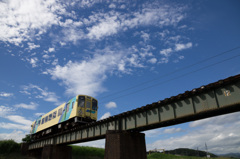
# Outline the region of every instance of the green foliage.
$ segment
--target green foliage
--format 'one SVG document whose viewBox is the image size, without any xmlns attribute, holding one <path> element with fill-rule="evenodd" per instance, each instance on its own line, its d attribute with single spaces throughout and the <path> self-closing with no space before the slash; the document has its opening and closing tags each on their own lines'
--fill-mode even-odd
<svg viewBox="0 0 240 159">
<path fill-rule="evenodd" d="M 82 157 L 80 158 L 87 159 L 104 159 L 104 154 L 105 150 L 101 148 L 88 147 L 82 146 L 72 146 L 72 157 L 73 159 L 78 158 L 79 158 L 80 155 Z"/>
<path fill-rule="evenodd" d="M 25 138 L 22 138 L 22 142 L 24 143 L 28 143 L 31 142 L 31 136 L 30 135 L 26 135 Z"/>
<path fill-rule="evenodd" d="M 13 140 L 1 140 L 0 143 L 0 154 L 8 154 L 18 152 L 20 151 L 20 144 L 17 143 Z"/>
<path fill-rule="evenodd" d="M 167 154 L 171 154 L 175 155 L 175 154 L 183 156 L 195 156 L 204 157 L 206 156 L 206 152 L 198 150 L 198 151 L 196 150 L 184 148 L 180 148 L 178 149 L 167 151 L 166 152 Z M 217 157 L 217 156 L 211 153 L 207 153 L 212 157 Z"/>
</svg>

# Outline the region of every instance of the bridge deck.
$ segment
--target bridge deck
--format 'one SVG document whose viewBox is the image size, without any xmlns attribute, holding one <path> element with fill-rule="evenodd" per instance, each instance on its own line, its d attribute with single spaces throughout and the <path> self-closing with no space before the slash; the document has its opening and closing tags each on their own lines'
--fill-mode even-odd
<svg viewBox="0 0 240 159">
<path fill-rule="evenodd" d="M 108 130 L 133 131 L 143 131 L 177 124 L 192 121 L 206 118 L 219 115 L 224 114 L 240 111 L 240 75 L 237 75 L 199 88 L 188 91 L 182 94 L 165 99 L 139 108 L 110 117 L 106 119 L 102 120 L 73 129 L 67 131 L 63 133 L 55 134 L 46 138 L 32 142 L 29 146 L 29 150 L 34 149 L 41 148 L 45 145 L 60 144 L 71 144 L 94 140 L 104 138 Z"/>
</svg>

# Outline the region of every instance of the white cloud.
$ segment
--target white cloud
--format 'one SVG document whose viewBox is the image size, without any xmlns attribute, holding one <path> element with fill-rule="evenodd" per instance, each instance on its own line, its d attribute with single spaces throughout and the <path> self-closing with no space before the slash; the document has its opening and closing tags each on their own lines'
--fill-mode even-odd
<svg viewBox="0 0 240 159">
<path fill-rule="evenodd" d="M 163 59 L 162 57 L 158 63 L 162 64 L 163 63 L 168 63 L 169 61 L 169 59 L 165 57 L 163 57 Z"/>
<path fill-rule="evenodd" d="M 94 147 L 101 148 L 105 148 L 105 139 L 101 139 L 101 140 L 92 141 L 78 144 L 75 145 L 79 146 L 85 146 Z"/>
<path fill-rule="evenodd" d="M 102 87 L 102 83 L 105 79 L 106 78 L 105 73 L 110 69 L 108 65 L 112 65 L 111 62 L 107 65 L 105 64 L 109 62 L 109 58 L 114 60 L 114 55 L 104 56 L 95 55 L 97 56 L 89 61 L 83 61 L 79 63 L 70 61 L 64 66 L 57 65 L 54 69 L 48 70 L 48 73 L 53 76 L 52 77 L 53 80 L 59 79 L 63 81 L 63 83 L 67 88 L 66 93 L 71 95 L 76 94 L 85 94 L 93 96 L 94 96 L 98 93 L 106 90 Z"/>
<path fill-rule="evenodd" d="M 53 60 L 52 65 L 56 66 L 58 63 L 58 59 L 54 59 L 54 62 Z"/>
<path fill-rule="evenodd" d="M 59 97 L 53 92 L 50 92 L 46 89 L 48 88 L 43 89 L 36 85 L 30 84 L 27 86 L 23 86 L 23 91 L 19 91 L 22 93 L 28 95 L 35 95 L 35 98 L 39 98 L 45 100 L 43 101 L 52 102 L 56 105 L 58 105 L 62 103 L 59 101 Z"/>
<path fill-rule="evenodd" d="M 9 97 L 13 96 L 13 93 L 0 92 L 0 97 Z"/>
<path fill-rule="evenodd" d="M 0 117 L 5 117 L 11 114 L 15 113 L 16 109 L 14 108 L 3 106 L 1 104 L 0 109 Z"/>
<path fill-rule="evenodd" d="M 13 105 L 17 108 L 21 108 L 33 110 L 37 110 L 36 109 L 38 105 L 37 103 L 31 102 L 30 103 L 30 104 L 21 103 L 19 104 Z"/>
<path fill-rule="evenodd" d="M 164 133 L 169 134 L 171 134 L 183 131 L 181 128 L 168 128 L 170 129 L 166 129 L 165 128 Z"/>
<path fill-rule="evenodd" d="M 14 130 L 13 132 L 9 133 L 0 133 L 0 140 L 7 140 L 11 139 L 14 140 L 14 141 L 19 143 L 22 142 L 22 138 L 24 138 L 27 133 L 28 135 L 28 133 L 21 131 Z M 1 124 L 0 122 L 0 126 L 1 128 Z"/>
<path fill-rule="evenodd" d="M 116 8 L 116 5 L 112 3 L 109 5 L 109 8 Z"/>
<path fill-rule="evenodd" d="M 151 6 L 147 6 L 143 9 L 141 11 L 133 12 L 127 14 L 123 14 L 119 12 L 112 11 L 104 14 L 102 13 L 95 13 L 95 14 L 88 17 L 88 19 L 84 19 L 84 24 L 88 25 L 93 24 L 92 26 L 88 26 L 88 35 L 87 33 L 88 38 L 93 39 L 99 40 L 100 39 L 107 36 L 111 36 L 119 32 L 120 31 L 125 31 L 129 29 L 141 26 L 146 26 L 151 25 L 160 27 L 167 26 L 174 26 L 181 21 L 184 17 L 185 16 L 181 13 L 184 9 L 185 8 L 180 8 L 176 9 L 175 7 L 164 5 L 165 6 L 160 6 L 156 9 Z M 143 31 L 141 36 L 144 40 L 145 41 L 149 40 L 149 34 L 148 34 L 144 32 Z"/>
<path fill-rule="evenodd" d="M 50 48 L 49 47 L 48 52 L 55 52 L 55 48 Z"/>
<path fill-rule="evenodd" d="M 151 129 L 153 130 L 149 130 L 142 133 L 145 133 L 146 137 L 156 137 L 162 134 L 161 130 L 157 129 Z"/>
<path fill-rule="evenodd" d="M 171 49 L 173 48 L 167 48 L 169 49 L 164 49 L 160 51 L 160 54 L 165 56 L 167 57 L 171 56 L 170 55 L 174 50 Z"/>
<path fill-rule="evenodd" d="M 99 53 L 100 54 L 95 54 L 94 57 L 87 60 L 85 60 L 78 62 L 74 62 L 70 61 L 64 66 L 57 65 L 55 68 L 47 70 L 47 72 L 53 77 L 51 78 L 55 80 L 59 79 L 63 81 L 62 82 L 66 87 L 66 93 L 69 94 L 73 95 L 80 94 L 85 94 L 93 96 L 96 96 L 96 94 L 106 91 L 106 90 L 102 85 L 103 81 L 107 78 L 106 74 L 113 71 L 117 69 L 118 63 L 124 56 L 120 51 L 117 55 L 114 51 L 113 51 L 106 49 L 105 49 L 103 54 Z"/>
<path fill-rule="evenodd" d="M 26 125 L 30 127 L 32 123 L 32 121 L 25 119 L 26 118 L 18 115 L 10 115 L 6 117 L 5 118 L 13 122 L 18 123 L 24 125 Z"/>
<path fill-rule="evenodd" d="M 7 1 L 1 1 L 0 4 L 1 19 L 0 20 L 0 40 L 18 45 L 24 41 L 30 40 L 34 38 L 33 34 L 38 35 L 38 36 L 44 33 L 47 29 L 53 25 L 58 24 L 60 18 L 59 18 L 57 14 L 63 14 L 64 10 L 63 6 L 59 3 L 54 0 L 48 0 L 44 1 L 38 0 L 17 0 L 19 1 L 12 0 Z"/>
<path fill-rule="evenodd" d="M 88 37 L 91 39 L 97 39 L 97 40 L 103 37 L 112 35 L 117 33 L 120 28 L 120 24 L 121 24 L 118 20 L 118 16 L 116 15 L 112 15 L 114 16 L 110 16 L 104 17 L 106 18 L 100 21 L 102 22 L 98 24 L 88 28 L 89 34 L 88 32 Z"/>
<path fill-rule="evenodd" d="M 145 32 L 141 31 L 141 38 L 143 38 L 144 42 L 148 41 L 150 38 L 150 34 L 149 34 Z"/>
<path fill-rule="evenodd" d="M 175 44 L 175 51 L 180 51 L 191 48 L 192 47 L 192 43 L 190 42 L 189 42 L 185 44 L 178 43 L 180 44 Z"/>
<path fill-rule="evenodd" d="M 170 48 L 164 49 L 160 51 L 160 54 L 164 56 L 160 61 L 159 63 L 168 63 L 169 59 L 169 57 L 170 57 L 172 53 L 181 51 L 187 49 L 192 48 L 192 42 L 189 42 L 184 44 L 182 43 L 178 43 L 174 44 L 175 47 L 174 48 Z M 180 62 L 178 61 L 184 58 L 184 56 L 178 56 L 180 57 L 176 60 L 174 60 L 175 63 Z M 173 37 L 176 38 L 181 38 L 179 37 Z"/>
<path fill-rule="evenodd" d="M 110 102 L 106 104 L 105 107 L 109 109 L 112 108 L 117 108 L 117 104 L 114 102 Z"/>
<path fill-rule="evenodd" d="M 40 47 L 40 45 L 36 45 L 33 43 L 27 42 L 29 43 L 27 43 L 29 47 L 27 48 L 30 50 L 32 50 Z"/>
<path fill-rule="evenodd" d="M 30 131 L 31 127 L 31 125 L 24 125 L 20 124 L 8 123 L 1 122 L 0 124 L 0 128 L 3 129 L 8 129 L 19 130 Z"/>
<path fill-rule="evenodd" d="M 100 119 L 100 120 L 105 119 L 111 116 L 111 113 L 110 112 L 106 112 Z"/>
<path fill-rule="evenodd" d="M 38 65 L 37 66 L 38 58 L 36 57 L 32 57 L 34 58 L 26 59 L 26 60 L 31 64 L 33 68 L 37 67 Z"/>
<path fill-rule="evenodd" d="M 190 128 L 187 132 L 180 136 L 177 136 L 156 141 L 152 143 L 147 145 L 147 149 L 153 149 L 157 147 L 161 147 L 167 150 L 170 150 L 178 148 L 190 148 L 195 149 L 197 146 L 201 150 L 205 150 L 205 142 L 207 143 L 209 152 L 220 154 L 228 153 L 233 152 L 239 152 L 240 146 L 240 134 L 239 136 L 240 128 L 240 123 L 239 121 L 240 117 L 239 112 L 236 113 L 220 116 L 192 122 L 189 124 Z M 165 130 L 171 132 L 173 131 L 176 132 L 181 132 L 182 130 L 173 129 Z"/>
<path fill-rule="evenodd" d="M 73 44 L 77 44 L 77 42 L 82 39 L 85 39 L 86 38 L 86 36 L 82 30 L 83 30 L 75 27 L 68 27 L 68 28 L 62 30 L 62 33 L 63 33 L 63 38 L 59 38 L 64 41 L 62 44 L 60 43 L 61 45 L 64 46 L 64 45 L 62 45 L 62 44 L 67 44 L 65 42 L 73 42 Z"/>
<path fill-rule="evenodd" d="M 118 45 L 114 48 L 107 47 L 102 50 L 96 50 L 94 55 L 90 58 L 77 62 L 69 61 L 66 65 L 62 66 L 58 65 L 51 69 L 46 70 L 50 76 L 51 75 L 53 80 L 61 80 L 63 85 L 66 87 L 66 93 L 72 95 L 81 94 L 85 94 L 95 96 L 98 94 L 107 90 L 103 85 L 104 81 L 106 80 L 108 75 L 111 75 L 117 72 L 116 74 L 123 73 L 129 73 L 132 68 L 140 68 L 144 67 L 142 61 L 142 57 L 137 54 L 131 54 L 131 50 L 120 48 Z"/>
<path fill-rule="evenodd" d="M 152 58 L 148 60 L 149 63 L 154 64 L 158 61 L 157 60 L 156 58 Z"/>
</svg>

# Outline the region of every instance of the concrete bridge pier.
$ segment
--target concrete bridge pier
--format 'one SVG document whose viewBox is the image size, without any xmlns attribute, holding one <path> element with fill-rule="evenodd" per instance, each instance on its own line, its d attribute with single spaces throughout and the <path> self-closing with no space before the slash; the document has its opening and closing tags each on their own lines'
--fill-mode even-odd
<svg viewBox="0 0 240 159">
<path fill-rule="evenodd" d="M 146 149 L 145 138 L 145 134 L 136 132 L 115 131 L 114 131 L 107 131 L 106 137 L 105 150 L 105 155 L 104 159 L 147 159 Z"/>
</svg>

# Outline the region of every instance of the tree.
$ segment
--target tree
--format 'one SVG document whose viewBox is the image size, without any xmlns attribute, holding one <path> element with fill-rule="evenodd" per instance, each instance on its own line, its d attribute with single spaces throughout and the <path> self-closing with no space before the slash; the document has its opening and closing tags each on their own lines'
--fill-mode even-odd
<svg viewBox="0 0 240 159">
<path fill-rule="evenodd" d="M 31 142 L 31 135 L 28 134 L 24 137 L 26 138 L 22 138 L 22 142 L 25 143 L 27 143 Z"/>
</svg>

